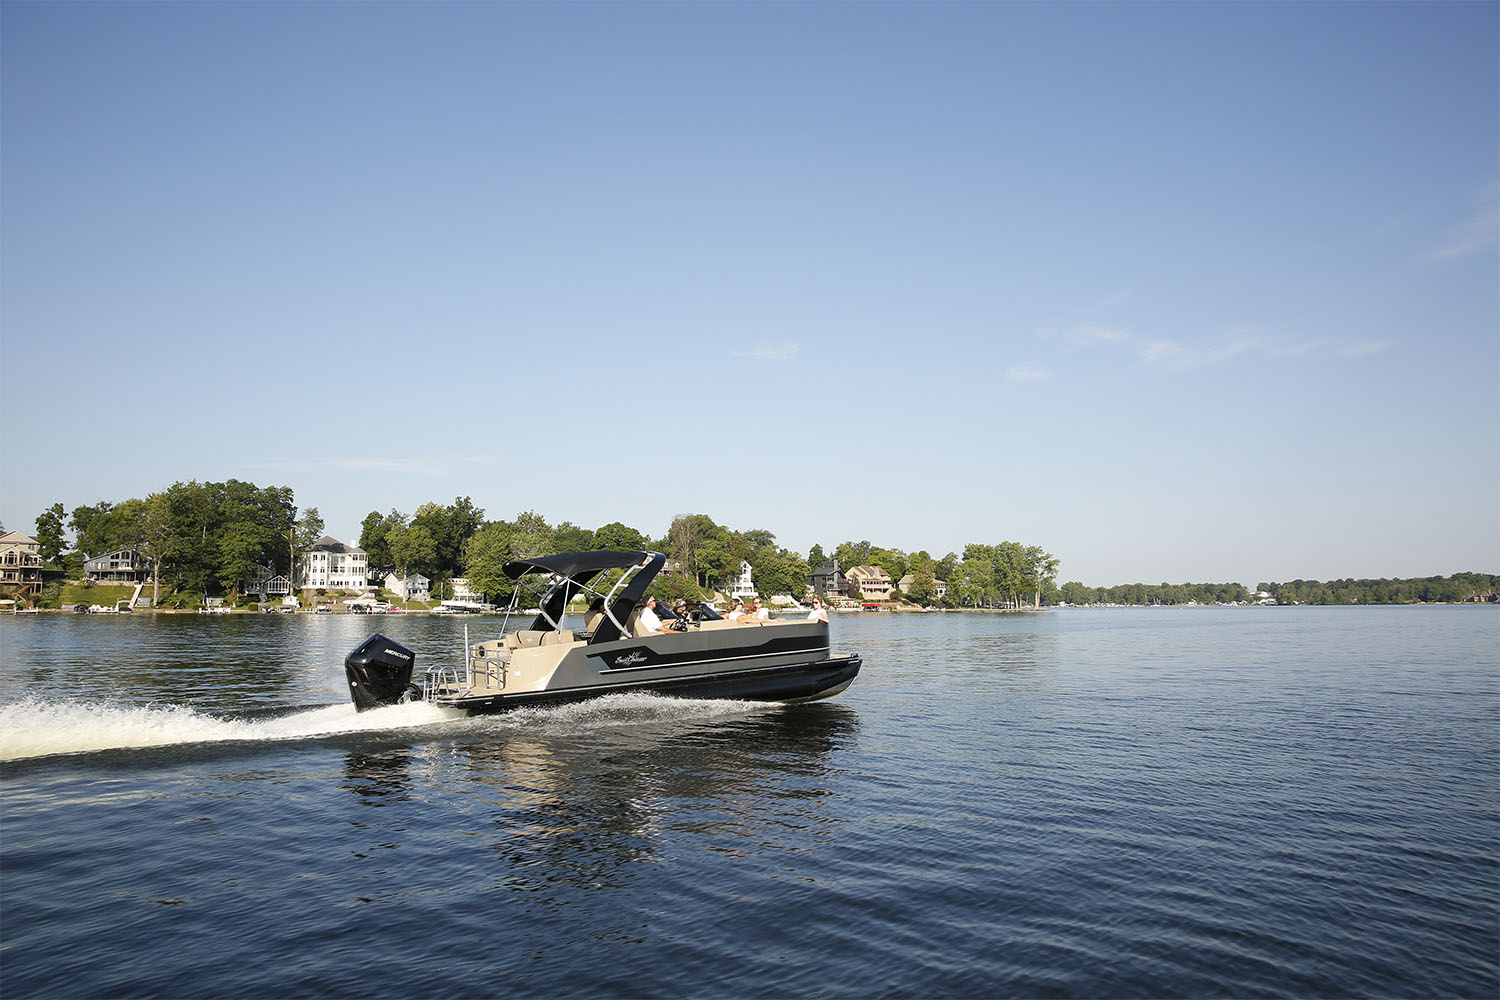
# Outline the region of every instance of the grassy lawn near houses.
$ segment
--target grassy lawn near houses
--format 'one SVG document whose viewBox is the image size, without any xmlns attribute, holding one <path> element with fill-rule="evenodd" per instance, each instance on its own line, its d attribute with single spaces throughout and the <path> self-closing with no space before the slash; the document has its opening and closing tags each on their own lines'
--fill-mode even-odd
<svg viewBox="0 0 1500 1000">
<path fill-rule="evenodd" d="M 67 608 L 79 603 L 112 607 L 120 600 L 129 600 L 134 592 L 134 584 L 95 584 L 87 586 L 76 583 L 68 583 L 61 587 L 58 607 Z"/>
</svg>

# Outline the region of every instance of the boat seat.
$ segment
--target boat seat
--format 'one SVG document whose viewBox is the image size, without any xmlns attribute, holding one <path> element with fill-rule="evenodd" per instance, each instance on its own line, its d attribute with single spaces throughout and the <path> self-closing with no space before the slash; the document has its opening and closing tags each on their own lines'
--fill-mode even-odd
<svg viewBox="0 0 1500 1000">
<path fill-rule="evenodd" d="M 561 643 L 566 644 L 574 641 L 574 634 L 572 630 L 564 630 L 560 631 L 523 629 L 506 635 L 504 639 L 505 647 L 509 649 L 527 648 Z"/>
<path fill-rule="evenodd" d="M 507 635 L 505 639 L 507 647 L 513 649 L 540 646 L 545 633 L 538 630 L 525 629 L 516 631 Z"/>
</svg>

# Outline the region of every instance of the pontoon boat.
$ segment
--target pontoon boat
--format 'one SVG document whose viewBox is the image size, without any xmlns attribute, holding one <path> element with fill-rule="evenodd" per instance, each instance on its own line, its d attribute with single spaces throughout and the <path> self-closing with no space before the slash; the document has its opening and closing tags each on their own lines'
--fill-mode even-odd
<svg viewBox="0 0 1500 1000">
<path fill-rule="evenodd" d="M 503 572 L 519 582 L 505 621 L 520 607 L 529 582 L 542 593 L 536 617 L 527 626 L 469 646 L 463 665 L 427 668 L 419 685 L 412 682 L 416 654 L 381 634 L 374 634 L 344 660 L 353 703 L 361 710 L 418 698 L 473 713 L 499 712 L 526 705 L 549 705 L 626 691 L 645 691 L 680 697 L 803 702 L 830 697 L 846 689 L 862 667 L 859 654 L 831 655 L 826 621 L 730 622 L 702 604 L 677 630 L 649 631 L 638 621 L 642 596 L 665 562 L 663 553 L 640 551 L 603 551 L 553 555 L 508 562 Z M 568 604 L 581 596 L 591 606 L 582 631 L 563 627 Z"/>
</svg>

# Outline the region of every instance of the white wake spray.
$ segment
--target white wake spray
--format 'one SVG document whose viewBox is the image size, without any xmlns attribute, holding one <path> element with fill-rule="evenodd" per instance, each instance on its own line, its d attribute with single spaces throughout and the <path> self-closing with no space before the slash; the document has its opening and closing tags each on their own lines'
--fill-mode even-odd
<svg viewBox="0 0 1500 1000">
<path fill-rule="evenodd" d="M 449 722 L 464 718 L 462 711 L 416 702 L 357 712 L 352 704 L 338 704 L 261 718 L 226 718 L 186 706 L 170 704 L 137 705 L 63 701 L 30 698 L 0 707 L 0 761 L 49 755 L 208 742 L 297 740 L 344 733 L 389 731 Z M 621 693 L 555 707 L 521 709 L 511 713 L 470 719 L 477 732 L 515 731 L 535 727 L 557 732 L 711 720 L 780 708 L 772 703 L 745 701 L 678 699 L 643 693 Z"/>
<path fill-rule="evenodd" d="M 46 755 L 203 742 L 246 740 L 291 740 L 349 732 L 400 729 L 456 719 L 459 713 L 420 703 L 403 704 L 360 713 L 351 704 L 322 707 L 274 717 L 254 719 L 223 718 L 181 705 L 131 705 L 54 701 L 30 698 L 0 707 L 0 761 Z"/>
</svg>

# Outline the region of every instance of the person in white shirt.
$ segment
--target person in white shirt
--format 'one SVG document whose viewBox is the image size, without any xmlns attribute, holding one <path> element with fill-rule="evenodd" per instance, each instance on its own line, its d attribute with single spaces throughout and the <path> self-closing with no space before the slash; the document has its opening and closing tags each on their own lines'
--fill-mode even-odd
<svg viewBox="0 0 1500 1000">
<path fill-rule="evenodd" d="M 812 609 L 807 616 L 807 620 L 812 621 L 820 621 L 827 624 L 829 620 L 827 612 L 823 605 L 821 597 L 815 596 L 812 600 Z"/>
<path fill-rule="evenodd" d="M 765 621 L 769 619 L 769 610 L 763 607 L 761 600 L 757 597 L 752 600 L 751 604 L 748 608 L 746 614 L 751 618 L 758 621 Z"/>
<path fill-rule="evenodd" d="M 639 614 L 638 623 L 641 629 L 648 634 L 659 634 L 663 631 L 661 621 L 654 611 L 657 600 L 653 597 L 647 597 L 646 601 Z"/>
</svg>

